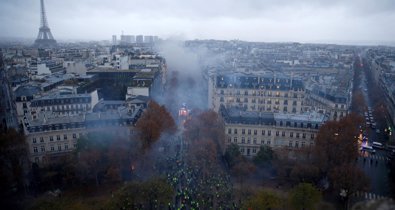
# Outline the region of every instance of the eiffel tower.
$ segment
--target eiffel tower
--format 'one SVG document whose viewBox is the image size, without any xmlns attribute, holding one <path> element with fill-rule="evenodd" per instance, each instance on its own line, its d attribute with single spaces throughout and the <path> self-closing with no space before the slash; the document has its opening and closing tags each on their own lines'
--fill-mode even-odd
<svg viewBox="0 0 395 210">
<path fill-rule="evenodd" d="M 55 39 L 53 37 L 49 27 L 48 26 L 44 4 L 44 0 L 41 0 L 41 24 L 40 26 L 38 35 L 33 46 L 39 48 L 52 48 L 57 47 L 57 43 Z"/>
</svg>

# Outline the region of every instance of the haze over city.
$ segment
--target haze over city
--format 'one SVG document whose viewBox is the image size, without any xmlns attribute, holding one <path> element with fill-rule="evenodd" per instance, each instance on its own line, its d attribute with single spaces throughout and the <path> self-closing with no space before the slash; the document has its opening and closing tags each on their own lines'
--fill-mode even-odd
<svg viewBox="0 0 395 210">
<path fill-rule="evenodd" d="M 351 44 L 394 44 L 395 30 L 392 26 L 395 21 L 395 3 L 390 0 L 352 0 L 348 1 L 330 0 L 303 0 L 299 1 L 285 0 L 249 0 L 245 1 L 229 0 L 202 1 L 198 0 L 187 1 L 177 0 L 135 1 L 115 0 L 111 1 L 97 0 L 80 0 L 58 1 L 50 0 L 45 3 L 51 31 L 58 40 L 101 40 L 108 39 L 114 34 L 138 34 L 155 34 L 164 38 L 175 37 L 181 39 L 216 39 L 227 40 L 238 39 L 248 41 L 279 42 L 301 42 Z M 40 21 L 39 10 L 39 1 L 13 0 L 0 0 L 0 23 L 2 27 L 0 37 L 5 38 L 15 37 L 22 38 L 31 38 L 36 36 Z"/>
<path fill-rule="evenodd" d="M 189 0 L 113 1 L 95 0 L 0 0 L 0 209 L 29 210 L 67 210 L 71 209 L 110 210 L 137 209 L 200 210 L 213 209 L 226 210 L 259 209 L 284 210 L 375 210 L 395 209 L 395 28 L 395 4 L 389 0 L 327 0 Z"/>
</svg>

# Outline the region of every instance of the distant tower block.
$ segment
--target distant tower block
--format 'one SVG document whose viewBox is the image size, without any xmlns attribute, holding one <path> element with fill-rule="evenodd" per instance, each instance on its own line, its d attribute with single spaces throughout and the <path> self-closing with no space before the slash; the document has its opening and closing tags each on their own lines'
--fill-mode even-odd
<svg viewBox="0 0 395 210">
<path fill-rule="evenodd" d="M 114 35 L 112 37 L 112 45 L 117 45 L 117 37 L 118 36 Z"/>
<path fill-rule="evenodd" d="M 51 33 L 50 29 L 48 25 L 45 9 L 44 4 L 44 0 L 42 0 L 40 1 L 41 5 L 41 24 L 40 26 L 38 35 L 33 46 L 39 48 L 53 48 L 57 46 L 57 42 L 56 41 L 53 37 Z"/>
</svg>

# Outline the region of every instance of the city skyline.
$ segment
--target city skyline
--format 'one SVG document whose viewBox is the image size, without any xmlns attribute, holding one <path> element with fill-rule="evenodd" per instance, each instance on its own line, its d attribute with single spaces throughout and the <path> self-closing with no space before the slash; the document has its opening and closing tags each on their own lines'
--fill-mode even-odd
<svg viewBox="0 0 395 210">
<path fill-rule="evenodd" d="M 157 35 L 165 39 L 175 37 L 179 39 L 238 39 L 248 41 L 273 42 L 322 42 L 344 44 L 395 44 L 395 30 L 389 26 L 395 21 L 395 5 L 389 0 L 383 0 L 379 2 L 366 0 L 362 1 L 351 0 L 346 2 L 340 1 L 318 1 L 306 0 L 295 2 L 288 0 L 274 1 L 270 0 L 258 1 L 253 0 L 240 2 L 219 0 L 215 1 L 168 1 L 164 0 L 145 2 L 114 0 L 110 4 L 104 1 L 94 1 L 90 0 L 62 2 L 47 0 L 46 7 L 49 24 L 55 37 L 60 40 L 110 40 L 112 34 L 148 34 Z M 40 20 L 39 1 L 7 0 L 2 0 L 0 22 L 4 29 L 0 33 L 0 38 L 35 38 L 38 31 Z"/>
</svg>

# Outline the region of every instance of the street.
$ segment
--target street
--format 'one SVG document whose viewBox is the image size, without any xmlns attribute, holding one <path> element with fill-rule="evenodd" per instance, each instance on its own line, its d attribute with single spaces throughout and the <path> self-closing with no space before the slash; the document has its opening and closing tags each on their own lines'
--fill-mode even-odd
<svg viewBox="0 0 395 210">
<path fill-rule="evenodd" d="M 387 156 L 388 156 L 388 150 L 375 148 L 375 152 L 361 151 L 357 161 L 358 166 L 363 170 L 365 174 L 369 177 L 370 181 L 370 191 L 366 192 L 359 192 L 354 196 L 362 200 L 383 198 L 388 196 L 390 192 L 389 183 L 389 172 Z M 379 142 L 385 145 L 386 143 L 384 132 L 383 130 L 379 130 L 378 129 L 379 133 L 375 130 L 380 128 L 387 127 L 386 122 L 376 121 L 377 118 L 374 116 L 373 111 L 371 115 L 368 109 L 372 110 L 374 103 L 370 100 L 368 92 L 369 90 L 369 85 L 367 82 L 367 76 L 365 71 L 363 71 L 359 87 L 354 87 L 360 89 L 363 93 L 366 105 L 367 105 L 366 110 L 364 113 L 358 113 L 366 118 L 365 113 L 369 113 L 369 116 L 373 116 L 366 122 L 372 123 L 376 123 L 376 126 L 374 127 L 367 124 L 361 128 L 364 134 L 367 139 L 368 145 L 372 145 L 374 141 L 375 142 Z M 369 65 L 364 63 L 363 67 L 360 67 L 360 70 L 366 70 L 363 68 L 370 68 Z"/>
</svg>

